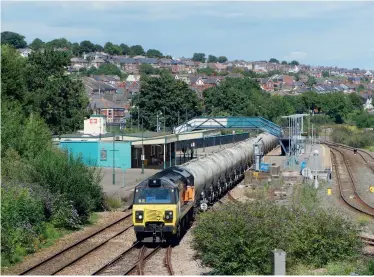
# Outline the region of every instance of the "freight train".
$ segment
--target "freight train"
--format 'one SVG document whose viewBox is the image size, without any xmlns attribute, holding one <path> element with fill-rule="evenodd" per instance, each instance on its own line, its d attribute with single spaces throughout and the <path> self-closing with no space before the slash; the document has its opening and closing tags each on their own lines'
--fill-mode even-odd
<svg viewBox="0 0 374 277">
<path fill-rule="evenodd" d="M 158 173 L 143 181 L 135 187 L 133 203 L 133 221 L 135 233 L 138 241 L 162 242 L 167 241 L 178 242 L 182 233 L 186 230 L 198 211 L 204 211 L 224 194 L 239 182 L 244 177 L 244 171 L 248 169 L 253 160 L 254 144 L 261 143 L 263 153 L 267 153 L 277 145 L 277 138 L 269 134 L 264 133 L 256 137 L 243 141 L 202 158 L 192 160 L 182 165 L 169 168 Z"/>
</svg>

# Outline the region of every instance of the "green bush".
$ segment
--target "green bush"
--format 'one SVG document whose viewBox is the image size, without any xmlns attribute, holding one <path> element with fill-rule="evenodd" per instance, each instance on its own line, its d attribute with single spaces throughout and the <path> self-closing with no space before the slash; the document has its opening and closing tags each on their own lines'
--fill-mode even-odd
<svg viewBox="0 0 374 277">
<path fill-rule="evenodd" d="M 1 207 L 1 248 L 2 264 L 5 265 L 19 261 L 24 254 L 33 253 L 38 242 L 40 234 L 43 228 L 40 224 L 45 220 L 43 204 L 41 200 L 30 195 L 29 189 L 16 185 L 2 184 L 1 191 L 2 200 Z"/>
<path fill-rule="evenodd" d="M 349 129 L 345 127 L 340 127 L 342 128 L 335 128 L 331 134 L 331 139 L 335 142 L 345 144 L 350 146 L 359 148 L 363 148 L 374 145 L 374 134 L 373 132 L 354 130 Z"/>
<path fill-rule="evenodd" d="M 32 160 L 33 170 L 30 174 L 31 181 L 37 183 L 46 188 L 54 194 L 63 196 L 67 201 L 67 209 L 72 211 L 75 209 L 78 214 L 81 221 L 86 222 L 91 212 L 102 208 L 103 198 L 102 189 L 99 183 L 100 179 L 96 168 L 87 168 L 83 162 L 81 157 L 75 158 L 72 153 L 69 156 L 65 153 L 57 149 L 49 149 L 40 153 L 36 159 Z M 74 209 L 70 209 L 70 204 Z M 69 227 L 75 227 L 74 224 Z"/>
<path fill-rule="evenodd" d="M 227 205 L 226 209 L 213 211 L 202 214 L 198 217 L 197 224 L 193 231 L 194 237 L 194 246 L 197 250 L 200 257 L 205 265 L 212 267 L 214 274 L 242 274 L 246 272 L 252 272 L 260 275 L 272 273 L 272 263 L 271 250 L 282 249 L 287 252 L 287 266 L 292 266 L 298 263 L 320 267 L 330 262 L 352 256 L 356 254 L 361 244 L 357 237 L 357 226 L 334 213 L 318 209 L 308 210 L 303 208 L 290 209 L 285 206 L 279 206 L 271 202 L 261 201 L 234 205 Z"/>
</svg>

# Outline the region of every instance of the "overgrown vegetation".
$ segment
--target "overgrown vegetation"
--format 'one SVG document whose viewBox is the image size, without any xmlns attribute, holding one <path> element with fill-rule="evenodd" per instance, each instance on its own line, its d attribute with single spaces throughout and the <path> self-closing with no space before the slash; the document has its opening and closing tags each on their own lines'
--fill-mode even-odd
<svg viewBox="0 0 374 277">
<path fill-rule="evenodd" d="M 272 260 L 271 251 L 275 249 L 284 249 L 287 253 L 287 269 L 289 273 L 294 273 L 300 270 L 300 265 L 312 269 L 332 265 L 338 261 L 357 258 L 360 248 L 362 244 L 358 238 L 358 226 L 331 210 L 324 210 L 318 207 L 317 192 L 311 188 L 307 186 L 301 188 L 289 207 L 278 205 L 272 202 L 262 200 L 241 204 L 235 204 L 227 205 L 225 209 L 212 211 L 202 214 L 198 217 L 197 224 L 193 231 L 194 237 L 194 246 L 204 264 L 213 268 L 213 274 L 235 275 L 242 274 L 263 275 L 272 273 Z"/>
<path fill-rule="evenodd" d="M 83 121 L 86 100 L 79 82 L 73 82 L 63 76 L 64 56 L 53 52 L 39 53 L 28 60 L 23 60 L 9 46 L 2 46 L 2 92 L 1 115 L 2 120 L 1 131 L 1 173 L 2 177 L 1 190 L 2 199 L 1 208 L 1 251 L 2 267 L 20 261 L 23 256 L 56 239 L 68 230 L 76 229 L 88 222 L 91 212 L 102 209 L 103 199 L 102 190 L 100 184 L 100 172 L 93 168 L 87 168 L 80 157 L 76 158 L 54 147 L 51 139 L 52 131 L 57 132 L 69 130 L 75 131 Z"/>
<path fill-rule="evenodd" d="M 359 130 L 352 128 L 350 128 L 343 126 L 339 127 L 336 127 L 331 134 L 331 139 L 335 142 L 345 144 L 353 147 L 362 148 L 370 147 L 374 146 L 374 132 L 372 131 L 367 131 Z"/>
</svg>

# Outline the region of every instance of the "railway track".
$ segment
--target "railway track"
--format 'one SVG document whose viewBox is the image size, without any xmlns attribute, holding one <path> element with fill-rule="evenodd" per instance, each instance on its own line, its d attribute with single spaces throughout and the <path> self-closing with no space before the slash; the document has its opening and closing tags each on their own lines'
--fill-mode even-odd
<svg viewBox="0 0 374 277">
<path fill-rule="evenodd" d="M 357 187 L 351 168 L 347 159 L 344 153 L 335 146 L 330 145 L 329 146 L 331 150 L 332 163 L 335 168 L 336 176 L 338 183 L 340 194 L 345 203 L 351 207 L 358 211 L 366 214 L 370 216 L 374 217 L 374 208 L 361 199 L 357 192 Z"/>
<path fill-rule="evenodd" d="M 364 150 L 360 149 L 357 148 L 357 154 L 363 159 L 366 164 L 372 171 L 374 174 L 374 155 Z M 334 146 L 349 150 L 353 151 L 356 148 L 348 146 L 343 144 L 327 142 L 325 142 L 323 143 L 331 147 L 332 146 Z"/>
<path fill-rule="evenodd" d="M 55 275 L 83 258 L 101 247 L 111 240 L 121 235 L 133 227 L 132 220 L 132 213 L 130 212 L 114 222 L 102 228 L 90 235 L 78 241 L 66 248 L 60 251 L 46 259 L 18 274 L 19 275 Z"/>
<path fill-rule="evenodd" d="M 365 244 L 370 246 L 374 246 L 374 238 L 364 237 L 366 236 L 360 236 L 360 238 L 363 242 Z"/>
<path fill-rule="evenodd" d="M 170 245 L 165 248 L 162 247 L 162 245 L 158 245 L 154 248 L 149 248 L 144 245 L 137 251 L 138 255 L 132 255 L 131 261 L 128 256 L 118 257 L 118 260 L 107 265 L 102 269 L 94 273 L 94 275 L 145 275 L 145 272 L 153 274 L 150 275 L 155 275 L 154 273 L 160 274 L 161 269 L 160 266 L 165 269 L 167 273 L 166 275 L 174 275 L 171 260 L 172 247 Z M 154 261 L 151 265 L 152 270 L 146 270 L 146 266 L 152 258 Z M 117 264 L 119 260 L 122 264 Z"/>
</svg>

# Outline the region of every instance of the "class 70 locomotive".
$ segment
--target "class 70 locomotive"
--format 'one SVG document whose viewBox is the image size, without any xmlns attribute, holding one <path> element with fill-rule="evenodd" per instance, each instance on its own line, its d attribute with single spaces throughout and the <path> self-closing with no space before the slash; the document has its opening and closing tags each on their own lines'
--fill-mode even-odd
<svg viewBox="0 0 374 277">
<path fill-rule="evenodd" d="M 277 137 L 265 133 L 253 138 L 251 138 L 211 154 L 205 157 L 192 160 L 182 165 L 169 168 L 158 173 L 143 181 L 135 187 L 133 203 L 133 221 L 135 233 L 138 241 L 162 242 L 167 241 L 178 242 L 182 233 L 186 230 L 198 211 L 204 211 L 243 178 L 245 170 L 249 168 L 253 160 L 253 150 L 254 144 L 261 143 L 264 154 L 270 151 L 277 145 Z"/>
</svg>

